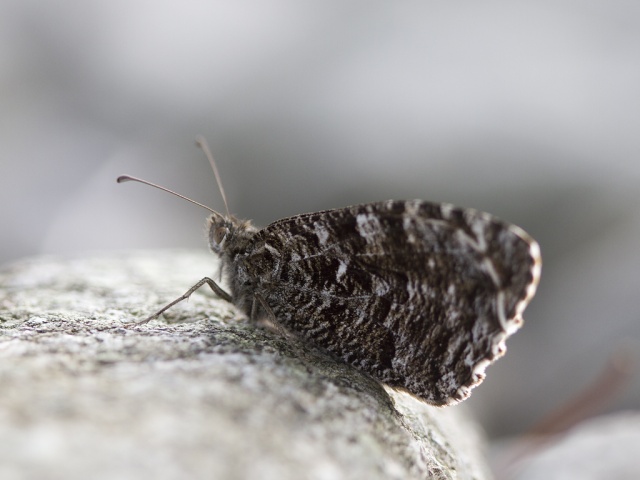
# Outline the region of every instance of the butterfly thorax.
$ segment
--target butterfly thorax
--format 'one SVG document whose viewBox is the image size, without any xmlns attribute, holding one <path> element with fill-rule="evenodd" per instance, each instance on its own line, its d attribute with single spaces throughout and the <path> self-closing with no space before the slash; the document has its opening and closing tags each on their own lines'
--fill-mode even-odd
<svg viewBox="0 0 640 480">
<path fill-rule="evenodd" d="M 222 272 L 227 279 L 230 285 L 233 303 L 242 310 L 249 314 L 253 300 L 253 293 L 250 279 L 243 275 L 244 271 L 241 267 L 242 260 L 246 255 L 248 247 L 258 230 L 250 221 L 242 220 L 232 216 L 225 216 L 218 214 L 212 214 L 207 221 L 209 245 L 211 251 L 220 258 Z"/>
</svg>

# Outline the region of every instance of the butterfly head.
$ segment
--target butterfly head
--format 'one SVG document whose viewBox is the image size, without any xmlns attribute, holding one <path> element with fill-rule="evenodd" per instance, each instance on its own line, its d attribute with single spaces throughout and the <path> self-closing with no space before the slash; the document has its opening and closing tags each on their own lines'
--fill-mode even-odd
<svg viewBox="0 0 640 480">
<path fill-rule="evenodd" d="M 217 213 L 210 215 L 207 221 L 208 236 L 209 246 L 212 252 L 220 255 L 224 249 L 228 239 L 232 238 L 235 231 L 235 227 L 232 221 L 227 217 Z"/>
<path fill-rule="evenodd" d="M 230 253 L 234 246 L 239 246 L 245 242 L 243 240 L 250 238 L 258 230 L 248 221 L 242 221 L 232 216 L 228 216 L 215 212 L 208 217 L 207 222 L 208 239 L 210 250 L 214 253 L 220 256 L 226 253 Z"/>
</svg>

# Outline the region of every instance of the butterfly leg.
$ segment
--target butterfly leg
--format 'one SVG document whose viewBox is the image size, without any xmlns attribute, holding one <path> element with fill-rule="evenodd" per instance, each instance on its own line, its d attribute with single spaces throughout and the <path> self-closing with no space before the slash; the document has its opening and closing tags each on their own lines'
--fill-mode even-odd
<svg viewBox="0 0 640 480">
<path fill-rule="evenodd" d="M 189 298 L 191 294 L 192 294 L 201 287 L 206 284 L 212 289 L 214 293 L 227 302 L 232 302 L 232 298 L 230 294 L 223 290 L 218 284 L 208 277 L 204 277 L 181 296 L 168 304 L 147 318 L 137 323 L 143 324 L 155 319 L 171 307 L 180 302 Z"/>
<path fill-rule="evenodd" d="M 262 323 L 268 328 L 286 337 L 290 335 L 284 327 L 279 323 L 275 314 L 263 296 L 259 293 L 254 293 L 254 298 L 251 310 L 251 316 L 250 318 L 253 323 L 258 321 L 257 315 L 258 313 L 258 304 L 263 308 L 266 313 L 266 319 L 262 319 Z"/>
<path fill-rule="evenodd" d="M 266 318 L 261 319 L 262 326 L 280 335 L 285 339 L 292 340 L 289 344 L 295 353 L 295 358 L 299 360 L 310 373 L 314 371 L 313 363 L 306 360 L 311 356 L 301 347 L 304 341 L 300 342 L 301 339 L 295 333 L 288 330 L 278 321 L 276 315 L 268 304 L 264 296 L 259 293 L 254 293 L 253 302 L 251 312 L 251 321 L 257 321 L 257 303 L 263 308 L 266 313 Z"/>
<path fill-rule="evenodd" d="M 252 305 L 251 316 L 251 321 L 256 321 L 257 309 L 257 303 L 264 309 L 267 314 L 268 320 L 273 323 L 277 323 L 277 320 L 275 314 L 271 308 L 266 301 L 266 299 L 259 293 L 254 293 L 254 301 Z"/>
</svg>

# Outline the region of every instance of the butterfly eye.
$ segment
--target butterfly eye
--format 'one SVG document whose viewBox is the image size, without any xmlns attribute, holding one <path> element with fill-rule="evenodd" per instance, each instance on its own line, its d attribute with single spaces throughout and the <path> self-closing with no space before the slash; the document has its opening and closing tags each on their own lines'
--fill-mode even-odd
<svg viewBox="0 0 640 480">
<path fill-rule="evenodd" d="M 215 229 L 213 238 L 216 244 L 221 244 L 224 239 L 229 232 L 228 228 L 224 226 L 219 226 Z"/>
</svg>

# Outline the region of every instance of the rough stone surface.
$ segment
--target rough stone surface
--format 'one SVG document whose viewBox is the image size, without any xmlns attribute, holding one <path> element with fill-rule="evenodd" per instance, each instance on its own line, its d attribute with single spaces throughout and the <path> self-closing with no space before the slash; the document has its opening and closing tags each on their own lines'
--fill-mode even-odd
<svg viewBox="0 0 640 480">
<path fill-rule="evenodd" d="M 0 479 L 21 479 L 204 478 L 227 479 L 361 479 L 488 478 L 477 431 L 460 406 L 443 409 L 428 406 L 405 393 L 393 392 L 351 367 L 336 361 L 317 349 L 250 324 L 236 309 L 203 290 L 165 313 L 165 320 L 141 325 L 132 324 L 179 295 L 204 275 L 214 275 L 215 265 L 211 255 L 181 251 L 164 251 L 97 255 L 69 258 L 39 257 L 10 265 L 0 271 Z"/>
</svg>

